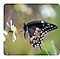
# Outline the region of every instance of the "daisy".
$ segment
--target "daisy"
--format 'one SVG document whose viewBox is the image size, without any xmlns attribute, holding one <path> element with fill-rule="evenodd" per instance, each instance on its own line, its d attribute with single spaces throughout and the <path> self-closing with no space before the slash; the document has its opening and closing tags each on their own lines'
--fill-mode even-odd
<svg viewBox="0 0 60 59">
<path fill-rule="evenodd" d="M 9 32 L 12 32 L 12 41 L 15 42 L 16 41 L 16 37 L 17 29 L 15 25 L 13 23 L 12 25 L 12 20 L 10 20 L 10 25 L 8 22 L 6 23 L 9 28 L 10 28 Z"/>
</svg>

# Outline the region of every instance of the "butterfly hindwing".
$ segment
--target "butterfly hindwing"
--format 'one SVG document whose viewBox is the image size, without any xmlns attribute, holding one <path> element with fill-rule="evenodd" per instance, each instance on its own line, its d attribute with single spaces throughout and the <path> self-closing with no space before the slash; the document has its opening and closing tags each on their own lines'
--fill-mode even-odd
<svg viewBox="0 0 60 59">
<path fill-rule="evenodd" d="M 30 37 L 34 36 L 34 34 L 35 30 L 33 28 L 29 28 L 28 30 Z"/>
<path fill-rule="evenodd" d="M 30 44 L 34 45 L 32 46 L 34 47 L 38 46 L 39 47 L 41 43 L 41 42 L 44 38 L 44 35 L 42 34 L 42 30 L 39 29 L 38 34 L 37 32 L 38 36 L 37 38 L 35 34 L 36 27 L 32 28 L 33 27 L 29 28 L 29 33 L 31 38 L 30 39 Z"/>
</svg>

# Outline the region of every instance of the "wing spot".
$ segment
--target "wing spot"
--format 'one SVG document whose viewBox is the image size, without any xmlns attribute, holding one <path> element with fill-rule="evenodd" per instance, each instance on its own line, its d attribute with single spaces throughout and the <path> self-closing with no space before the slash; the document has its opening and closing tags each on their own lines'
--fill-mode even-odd
<svg viewBox="0 0 60 59">
<path fill-rule="evenodd" d="M 45 27 L 48 28 L 48 26 Z"/>
<path fill-rule="evenodd" d="M 44 35 L 45 33 L 46 32 L 41 33 Z"/>
<path fill-rule="evenodd" d="M 41 23 L 44 23 L 44 21 L 41 21 Z"/>
<path fill-rule="evenodd" d="M 41 38 L 44 39 L 44 37 Z"/>
<path fill-rule="evenodd" d="M 39 46 L 39 44 L 36 45 Z"/>
<path fill-rule="evenodd" d="M 53 25 L 50 26 L 53 27 Z"/>
<path fill-rule="evenodd" d="M 54 28 L 56 28 L 55 26 Z"/>
<path fill-rule="evenodd" d="M 50 31 L 48 30 L 47 30 L 48 32 Z"/>
<path fill-rule="evenodd" d="M 43 22 L 43 26 L 44 28 L 44 24 Z"/>
<path fill-rule="evenodd" d="M 45 30 L 43 29 L 42 29 L 43 31 Z"/>
<path fill-rule="evenodd" d="M 51 25 L 49 23 L 46 25 Z"/>
<path fill-rule="evenodd" d="M 52 29 L 54 29 L 53 27 Z"/>
<path fill-rule="evenodd" d="M 36 45 L 33 46 L 36 47 Z"/>
<path fill-rule="evenodd" d="M 47 31 L 44 32 L 47 33 Z"/>
<path fill-rule="evenodd" d="M 50 28 L 49 30 L 51 30 Z"/>
</svg>

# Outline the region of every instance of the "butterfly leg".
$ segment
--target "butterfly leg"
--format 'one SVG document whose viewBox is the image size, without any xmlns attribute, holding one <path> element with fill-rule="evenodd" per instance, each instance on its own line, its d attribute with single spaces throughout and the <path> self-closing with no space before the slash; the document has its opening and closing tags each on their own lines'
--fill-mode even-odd
<svg viewBox="0 0 60 59">
<path fill-rule="evenodd" d="M 41 46 L 39 44 L 39 48 L 42 50 Z"/>
</svg>

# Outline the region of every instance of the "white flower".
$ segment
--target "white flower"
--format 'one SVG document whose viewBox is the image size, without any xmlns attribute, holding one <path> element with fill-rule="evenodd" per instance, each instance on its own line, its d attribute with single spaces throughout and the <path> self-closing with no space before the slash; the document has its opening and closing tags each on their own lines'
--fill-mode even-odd
<svg viewBox="0 0 60 59">
<path fill-rule="evenodd" d="M 15 42 L 16 38 L 16 36 L 13 32 L 12 39 L 12 41 Z"/>
<path fill-rule="evenodd" d="M 12 37 L 12 41 L 15 42 L 16 40 L 16 36 L 17 30 L 16 25 L 15 27 L 13 23 L 12 25 L 12 20 L 10 20 L 10 25 L 8 22 L 6 23 L 10 29 L 10 30 L 14 32 L 11 33 L 13 33 Z"/>
<path fill-rule="evenodd" d="M 5 36 L 9 35 L 8 34 L 8 32 L 7 31 L 3 31 L 4 36 L 4 41 L 6 41 L 6 37 Z"/>
<path fill-rule="evenodd" d="M 48 17 L 52 18 L 56 16 L 56 14 L 53 8 L 49 5 L 42 5 L 39 9 L 42 16 L 46 18 Z"/>
<path fill-rule="evenodd" d="M 27 14 L 27 15 L 31 15 L 33 13 L 33 9 L 30 7 L 24 4 L 18 4 L 14 5 L 14 7 L 16 11 L 20 11 Z"/>
<path fill-rule="evenodd" d="M 14 25 L 12 25 L 12 20 L 10 20 L 10 26 L 8 22 L 6 23 L 11 30 L 13 31 L 14 29 Z"/>
<path fill-rule="evenodd" d="M 3 31 L 4 36 L 5 35 L 8 35 L 8 32 L 7 31 Z"/>
</svg>

